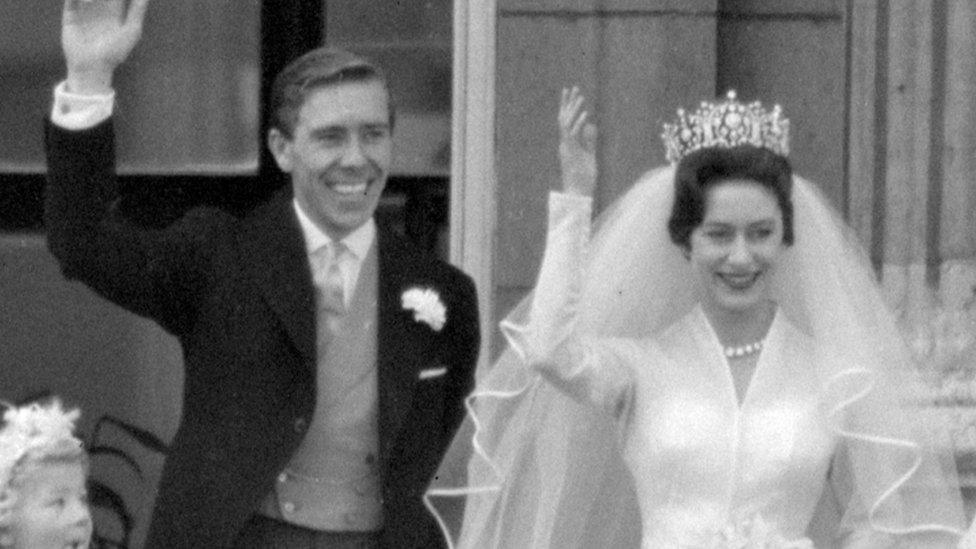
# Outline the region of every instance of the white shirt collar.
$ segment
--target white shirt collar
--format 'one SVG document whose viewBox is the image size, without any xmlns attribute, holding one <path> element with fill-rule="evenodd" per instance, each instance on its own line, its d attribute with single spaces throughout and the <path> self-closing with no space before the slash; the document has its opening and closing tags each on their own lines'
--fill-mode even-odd
<svg viewBox="0 0 976 549">
<path fill-rule="evenodd" d="M 367 222 L 344 237 L 341 241 L 358 261 L 362 261 L 366 256 L 375 239 L 376 227 L 374 219 L 370 218 Z M 296 199 L 293 199 L 292 203 L 301 228 L 303 233 L 306 246 L 306 252 L 310 256 L 321 247 L 333 242 L 332 238 L 319 228 L 304 212 Z"/>
</svg>

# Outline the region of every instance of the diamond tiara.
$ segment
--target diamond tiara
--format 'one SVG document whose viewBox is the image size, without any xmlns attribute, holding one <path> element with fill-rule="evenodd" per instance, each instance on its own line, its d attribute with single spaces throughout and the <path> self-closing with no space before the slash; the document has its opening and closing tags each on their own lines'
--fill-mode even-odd
<svg viewBox="0 0 976 549">
<path fill-rule="evenodd" d="M 786 157 L 789 151 L 789 120 L 781 115 L 781 108 L 776 104 L 771 111 L 766 111 L 758 101 L 746 104 L 737 101 L 735 90 L 730 90 L 723 102 L 702 102 L 700 107 L 690 114 L 682 109 L 677 110 L 678 118 L 674 124 L 664 124 L 662 137 L 666 150 L 666 157 L 669 162 L 676 163 L 687 154 L 700 149 L 714 147 L 729 148 L 741 145 L 751 145 L 764 148 Z"/>
</svg>

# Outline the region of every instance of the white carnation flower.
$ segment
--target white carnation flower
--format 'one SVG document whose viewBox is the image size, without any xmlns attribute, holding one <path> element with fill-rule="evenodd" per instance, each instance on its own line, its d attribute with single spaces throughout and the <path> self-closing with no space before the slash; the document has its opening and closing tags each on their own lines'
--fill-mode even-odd
<svg viewBox="0 0 976 549">
<path fill-rule="evenodd" d="M 446 321 L 446 308 L 440 298 L 439 294 L 432 288 L 423 288 L 415 287 L 407 290 L 402 294 L 402 307 L 406 310 L 412 310 L 414 314 L 414 320 L 428 324 L 435 331 L 440 331 L 443 327 Z"/>
</svg>

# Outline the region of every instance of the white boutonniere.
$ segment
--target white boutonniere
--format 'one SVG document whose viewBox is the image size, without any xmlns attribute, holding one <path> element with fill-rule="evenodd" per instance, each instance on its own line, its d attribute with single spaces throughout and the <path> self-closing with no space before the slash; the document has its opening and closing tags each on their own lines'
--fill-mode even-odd
<svg viewBox="0 0 976 549">
<path fill-rule="evenodd" d="M 446 321 L 446 308 L 437 292 L 431 288 L 424 288 L 414 287 L 405 291 L 402 295 L 402 309 L 414 311 L 414 321 L 426 323 L 435 331 L 441 331 Z"/>
</svg>

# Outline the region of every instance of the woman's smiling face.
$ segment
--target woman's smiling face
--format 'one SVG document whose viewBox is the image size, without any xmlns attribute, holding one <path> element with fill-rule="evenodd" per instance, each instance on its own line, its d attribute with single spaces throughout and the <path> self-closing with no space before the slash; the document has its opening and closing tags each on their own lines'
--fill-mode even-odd
<svg viewBox="0 0 976 549">
<path fill-rule="evenodd" d="M 783 216 L 774 193 L 759 183 L 746 179 L 728 179 L 711 184 L 706 192 L 705 210 L 702 223 L 691 232 L 689 256 L 703 287 L 703 306 L 707 309 L 725 312 L 747 313 L 768 300 L 773 270 L 785 246 L 783 242 Z"/>
</svg>

